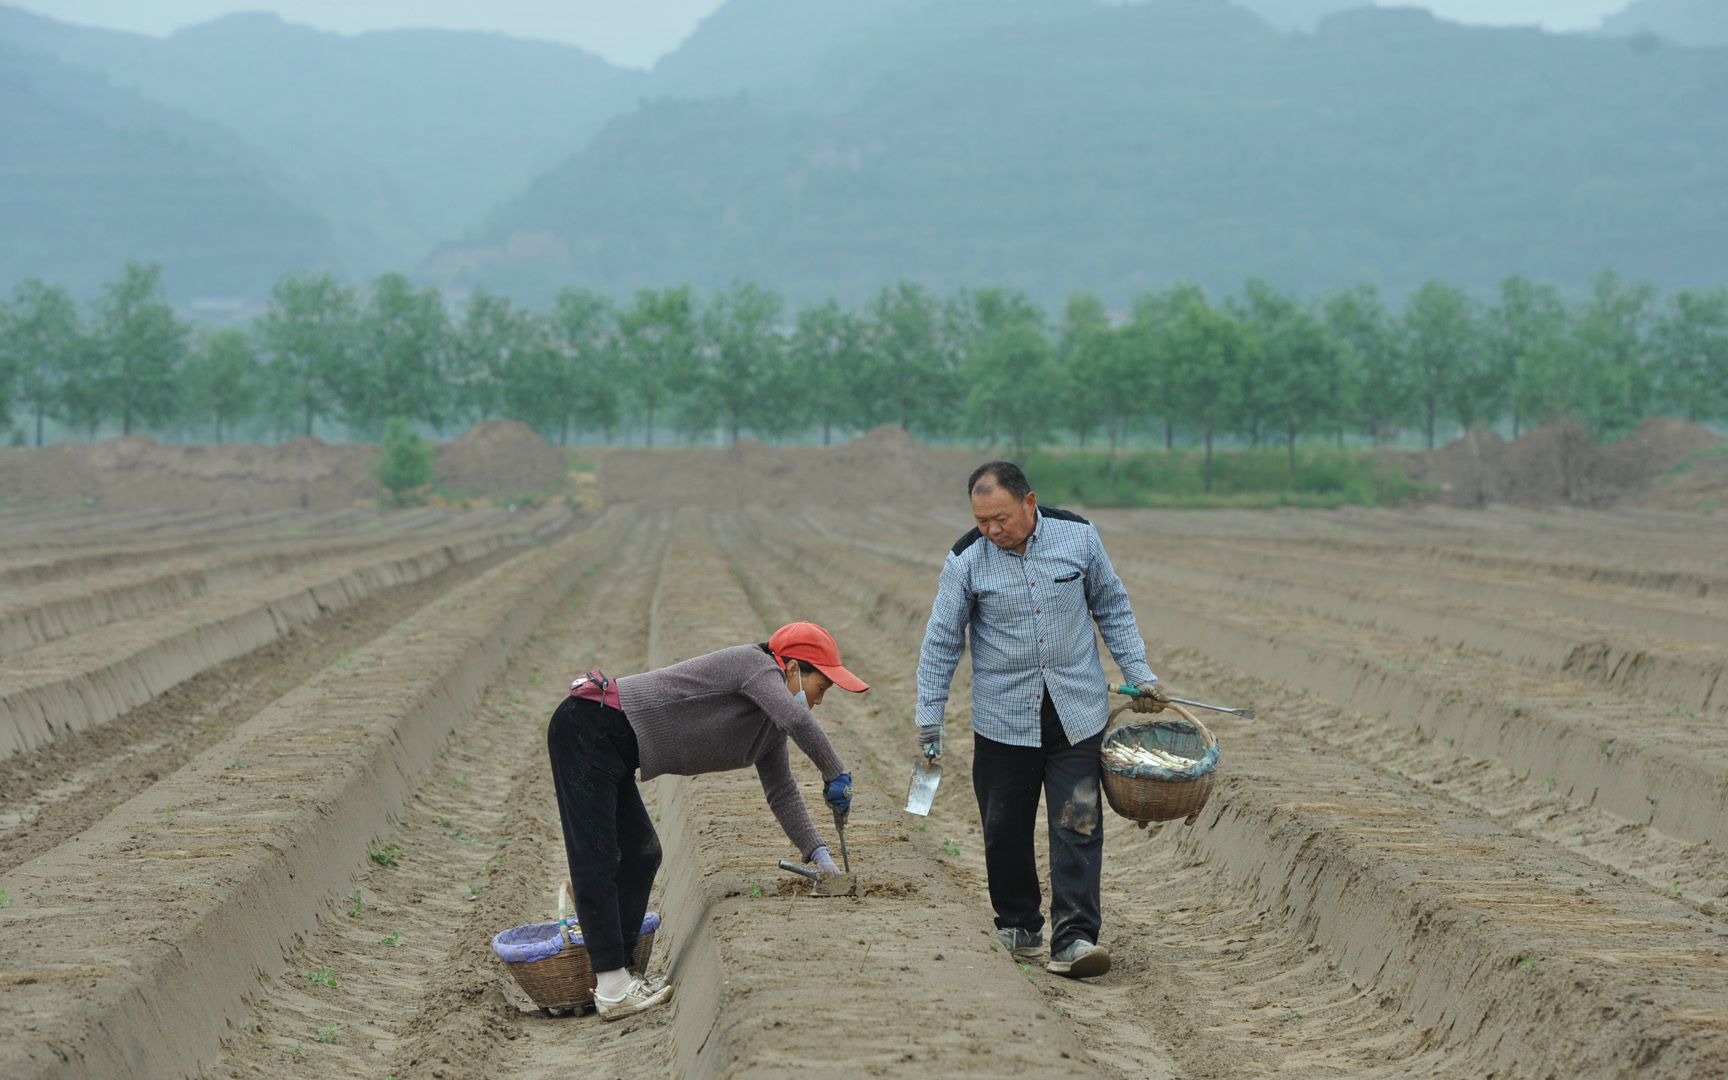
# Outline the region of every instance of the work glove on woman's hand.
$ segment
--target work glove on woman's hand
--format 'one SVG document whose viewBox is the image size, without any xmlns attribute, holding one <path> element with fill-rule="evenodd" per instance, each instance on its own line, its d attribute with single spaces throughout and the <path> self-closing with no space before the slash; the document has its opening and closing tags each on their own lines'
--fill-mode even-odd
<svg viewBox="0 0 1728 1080">
<path fill-rule="evenodd" d="M 848 813 L 853 792 L 850 773 L 842 773 L 826 783 L 824 791 L 824 797 L 829 806 L 840 813 Z"/>
<path fill-rule="evenodd" d="M 815 848 L 809 861 L 813 863 L 824 875 L 833 876 L 839 875 L 841 871 L 832 859 L 826 845 Z"/>
<path fill-rule="evenodd" d="M 918 729 L 918 744 L 921 753 L 928 762 L 934 763 L 940 759 L 943 753 L 943 727 L 939 724 L 934 725 L 920 725 Z"/>
<path fill-rule="evenodd" d="M 1163 711 L 1170 701 L 1169 696 L 1160 682 L 1154 680 L 1136 685 L 1138 695 L 1132 700 L 1131 710 L 1137 713 L 1157 713 Z"/>
</svg>

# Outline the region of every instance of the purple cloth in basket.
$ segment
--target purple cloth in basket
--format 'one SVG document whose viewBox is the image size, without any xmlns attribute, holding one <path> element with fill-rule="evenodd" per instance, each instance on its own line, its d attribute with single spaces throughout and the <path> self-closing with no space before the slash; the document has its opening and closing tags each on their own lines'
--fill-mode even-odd
<svg viewBox="0 0 1728 1080">
<path fill-rule="evenodd" d="M 532 962 L 547 959 L 562 951 L 564 944 L 558 922 L 543 922 L 516 927 L 499 932 L 492 940 L 492 946 L 498 958 L 508 963 Z M 657 930 L 661 923 L 660 914 L 650 911 L 644 918 L 641 931 L 644 936 Z M 584 940 L 579 932 L 571 936 L 575 944 L 582 945 Z"/>
</svg>

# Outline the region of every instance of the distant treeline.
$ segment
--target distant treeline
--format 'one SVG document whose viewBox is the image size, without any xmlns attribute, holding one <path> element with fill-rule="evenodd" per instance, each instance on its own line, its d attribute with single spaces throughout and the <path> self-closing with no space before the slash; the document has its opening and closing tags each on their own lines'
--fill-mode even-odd
<svg viewBox="0 0 1728 1080">
<path fill-rule="evenodd" d="M 1306 302 L 1256 280 L 1221 300 L 1188 285 L 1139 296 L 1127 312 L 1112 313 L 1096 295 L 1076 293 L 1057 317 L 1014 290 L 987 287 L 941 296 L 905 280 L 885 287 L 857 311 L 832 302 L 791 310 L 777 292 L 742 282 L 701 298 L 686 287 L 641 290 L 622 306 L 588 290 L 563 290 L 549 311 L 530 310 L 481 291 L 452 312 L 440 293 L 389 273 L 358 289 L 325 274 L 290 276 L 275 284 L 268 310 L 246 327 L 194 329 L 166 302 L 157 266 L 129 264 L 86 311 L 56 286 L 28 280 L 0 308 L 0 419 L 15 423 L 13 442 L 40 441 L 45 417 L 82 432 L 206 432 L 218 441 L 243 431 L 281 439 L 336 423 L 358 437 L 376 437 L 394 416 L 446 433 L 483 419 L 517 418 L 555 441 L 640 434 L 641 439 L 822 438 L 894 422 L 926 440 L 972 439 L 1022 450 L 1057 443 L 1118 449 L 1129 436 L 1212 445 L 1219 438 L 1290 447 L 1305 439 L 1390 438 L 1413 427 L 1431 447 L 1443 426 L 1526 425 L 1568 415 L 1609 437 L 1654 414 L 1708 421 L 1728 418 L 1728 287 L 1659 296 L 1654 288 L 1603 272 L 1580 302 L 1527 278 L 1509 277 L 1489 304 L 1443 282 L 1426 283 L 1397 311 L 1367 286 Z"/>
</svg>

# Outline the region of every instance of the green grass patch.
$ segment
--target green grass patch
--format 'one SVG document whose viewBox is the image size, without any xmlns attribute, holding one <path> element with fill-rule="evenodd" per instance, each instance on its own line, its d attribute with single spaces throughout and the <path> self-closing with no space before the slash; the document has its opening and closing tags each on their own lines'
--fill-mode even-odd
<svg viewBox="0 0 1728 1080">
<path fill-rule="evenodd" d="M 1038 452 L 1028 455 L 1026 470 L 1045 501 L 1105 507 L 1166 508 L 1239 508 L 1375 506 L 1404 502 L 1425 493 L 1387 453 L 1319 448 L 1299 449 L 1293 474 L 1284 449 L 1263 448 L 1215 451 L 1213 462 L 1213 491 L 1204 490 L 1204 451 L 1192 449 L 1134 451 L 1118 455 L 1113 466 L 1107 453 L 1082 451 Z"/>
<path fill-rule="evenodd" d="M 1675 476 L 1683 474 L 1689 471 L 1699 462 L 1706 459 L 1716 457 L 1728 457 L 1728 442 L 1724 442 L 1716 446 L 1692 452 L 1664 471 L 1663 476 Z"/>
</svg>

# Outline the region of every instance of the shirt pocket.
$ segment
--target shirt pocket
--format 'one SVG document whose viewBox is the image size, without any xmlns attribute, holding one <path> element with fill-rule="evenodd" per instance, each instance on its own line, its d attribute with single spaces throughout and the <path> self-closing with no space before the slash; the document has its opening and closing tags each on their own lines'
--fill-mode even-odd
<svg viewBox="0 0 1728 1080">
<path fill-rule="evenodd" d="M 1080 570 L 1069 570 L 1057 575 L 1052 579 L 1050 601 L 1052 609 L 1065 615 L 1077 615 L 1084 614 L 1087 608 L 1084 575 Z"/>
</svg>

